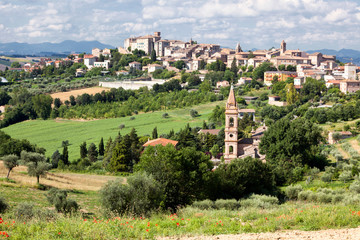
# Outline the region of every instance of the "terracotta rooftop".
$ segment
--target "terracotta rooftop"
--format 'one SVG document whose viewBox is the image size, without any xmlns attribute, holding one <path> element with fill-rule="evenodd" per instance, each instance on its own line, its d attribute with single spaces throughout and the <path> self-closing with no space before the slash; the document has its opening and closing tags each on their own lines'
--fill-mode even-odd
<svg viewBox="0 0 360 240">
<path fill-rule="evenodd" d="M 239 112 L 242 113 L 255 113 L 255 109 L 240 109 Z"/>
<path fill-rule="evenodd" d="M 201 134 L 200 133 L 206 134 L 208 133 L 214 135 L 218 135 L 218 134 L 220 131 L 220 129 L 202 129 L 197 133 Z"/>
<path fill-rule="evenodd" d="M 149 146 L 153 146 L 160 145 L 160 144 L 164 146 L 168 145 L 169 144 L 173 144 L 171 145 L 176 146 L 178 142 L 179 141 L 169 140 L 171 139 L 160 138 L 156 138 L 158 139 L 150 140 L 143 145 L 144 147 Z"/>
<path fill-rule="evenodd" d="M 88 54 L 84 55 L 84 58 L 93 58 L 95 57 L 91 54 Z"/>
</svg>

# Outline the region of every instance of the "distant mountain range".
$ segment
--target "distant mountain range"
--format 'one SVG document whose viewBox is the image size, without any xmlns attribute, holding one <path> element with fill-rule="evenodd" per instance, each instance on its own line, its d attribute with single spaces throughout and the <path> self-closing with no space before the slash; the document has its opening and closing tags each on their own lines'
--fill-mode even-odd
<svg viewBox="0 0 360 240">
<path fill-rule="evenodd" d="M 97 41 L 80 41 L 80 42 L 69 40 L 67 40 L 60 43 L 53 43 L 47 42 L 35 44 L 21 43 L 16 42 L 8 43 L 0 43 L 0 55 L 30 55 L 45 56 L 49 56 L 58 54 L 81 53 L 85 52 L 90 53 L 93 48 L 98 48 L 102 49 L 107 48 L 114 48 L 113 46 L 101 43 Z"/>
<path fill-rule="evenodd" d="M 360 65 L 360 51 L 355 50 L 351 49 L 342 49 L 338 51 L 329 49 L 323 49 L 319 50 L 310 50 L 305 52 L 311 53 L 320 52 L 326 55 L 336 55 L 336 58 L 340 61 L 345 63 L 352 62 L 357 65 Z"/>
</svg>

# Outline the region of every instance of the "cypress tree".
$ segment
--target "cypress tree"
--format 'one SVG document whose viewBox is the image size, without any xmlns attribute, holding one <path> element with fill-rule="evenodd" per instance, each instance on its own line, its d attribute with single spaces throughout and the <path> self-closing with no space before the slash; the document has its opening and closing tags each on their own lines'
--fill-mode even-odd
<svg viewBox="0 0 360 240">
<path fill-rule="evenodd" d="M 96 148 L 96 145 L 93 143 L 91 143 L 88 150 L 88 158 L 91 162 L 95 162 L 96 161 L 98 156 L 98 152 Z"/>
<path fill-rule="evenodd" d="M 83 142 L 80 146 L 80 157 L 82 158 L 86 158 L 87 154 L 87 151 L 86 142 Z"/>
<path fill-rule="evenodd" d="M 66 144 L 63 149 L 62 157 L 61 158 L 63 162 L 65 165 L 69 165 L 68 152 L 68 148 Z"/>
<path fill-rule="evenodd" d="M 151 55 L 151 61 L 154 62 L 156 61 L 156 54 L 155 50 L 152 50 Z"/>
<path fill-rule="evenodd" d="M 235 57 L 234 57 L 232 62 L 231 65 L 230 71 L 234 73 L 236 78 L 237 74 L 238 68 L 237 66 Z"/>
<path fill-rule="evenodd" d="M 101 138 L 101 140 L 99 144 L 99 154 L 100 156 L 104 156 L 104 149 L 105 151 L 104 146 L 103 138 Z"/>
<path fill-rule="evenodd" d="M 158 137 L 157 127 L 155 127 L 152 132 L 152 137 L 153 139 L 157 139 Z"/>
</svg>

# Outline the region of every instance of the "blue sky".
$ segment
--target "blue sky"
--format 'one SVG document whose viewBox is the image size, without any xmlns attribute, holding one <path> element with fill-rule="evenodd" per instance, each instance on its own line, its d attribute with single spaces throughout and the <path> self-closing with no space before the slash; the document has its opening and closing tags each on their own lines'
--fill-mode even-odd
<svg viewBox="0 0 360 240">
<path fill-rule="evenodd" d="M 60 42 L 64 40 L 96 40 L 115 46 L 122 46 L 124 39 L 130 36 L 138 36 L 160 31 L 164 39 L 196 40 L 202 43 L 214 43 L 234 48 L 238 41 L 244 49 L 258 48 L 267 49 L 273 46 L 278 47 L 283 38 L 287 43 L 289 48 L 294 49 L 300 48 L 306 50 L 328 48 L 333 49 L 350 48 L 360 50 L 360 0 L 337 1 L 332 0 L 165 0 L 49 0 L 0 0 L 0 42 L 26 42 L 30 43 L 51 42 Z"/>
</svg>

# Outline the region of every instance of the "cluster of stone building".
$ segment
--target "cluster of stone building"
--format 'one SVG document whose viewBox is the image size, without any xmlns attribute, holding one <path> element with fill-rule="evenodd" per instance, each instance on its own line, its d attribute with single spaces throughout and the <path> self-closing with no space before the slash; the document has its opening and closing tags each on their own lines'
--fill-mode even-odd
<svg viewBox="0 0 360 240">
<path fill-rule="evenodd" d="M 123 51 L 138 49 L 143 51 L 148 54 L 155 50 L 158 60 L 162 62 L 162 66 L 158 64 L 157 69 L 166 68 L 170 70 L 177 70 L 170 66 L 175 62 L 181 60 L 185 62 L 187 71 L 194 71 L 198 70 L 202 61 L 208 64 L 221 59 L 229 68 L 234 60 L 238 66 L 248 66 L 252 65 L 255 68 L 264 62 L 269 62 L 278 69 L 280 65 L 287 66 L 296 66 L 296 71 L 273 71 L 265 72 L 264 77 L 264 84 L 270 86 L 275 75 L 279 81 L 284 81 L 289 77 L 294 78 L 294 82 L 295 88 L 300 89 L 305 82 L 307 77 L 318 79 L 325 79 L 327 86 L 337 85 L 343 93 L 355 92 L 360 89 L 359 75 L 360 68 L 351 64 L 339 67 L 336 61 L 336 56 L 322 54 L 318 52 L 310 54 L 300 50 L 288 50 L 285 41 L 282 41 L 278 49 L 274 48 L 267 50 L 243 51 L 239 43 L 237 45 L 235 49 L 223 48 L 215 44 L 196 44 L 191 40 L 187 42 L 176 40 L 171 40 L 161 39 L 161 32 L 155 32 L 154 35 L 150 35 L 137 37 L 132 37 L 125 40 Z M 241 84 L 249 83 L 252 80 L 248 78 L 239 78 Z M 227 83 L 221 82 L 218 86 L 230 86 Z M 147 71 L 152 72 L 155 67 L 149 66 Z"/>
<path fill-rule="evenodd" d="M 267 50 L 243 51 L 239 43 L 236 45 L 235 49 L 223 48 L 216 44 L 198 44 L 191 40 L 187 42 L 178 40 L 172 40 L 162 39 L 160 32 L 156 32 L 152 35 L 127 38 L 124 42 L 124 47 L 119 47 L 118 50 L 120 54 L 127 54 L 136 49 L 142 50 L 148 55 L 155 51 L 158 60 L 162 64 L 150 64 L 146 66 L 142 66 L 140 62 L 131 62 L 128 67 L 140 70 L 146 70 L 149 74 L 159 69 L 167 69 L 171 71 L 179 72 L 179 69 L 173 67 L 173 63 L 180 60 L 185 62 L 185 68 L 186 72 L 199 71 L 201 64 L 208 64 L 220 60 L 230 67 L 234 60 L 237 66 L 252 66 L 255 68 L 264 62 L 269 62 L 279 70 L 279 67 L 296 66 L 296 71 L 269 71 L 264 73 L 264 84 L 270 87 L 275 76 L 277 76 L 279 81 L 285 81 L 290 77 L 294 78 L 294 85 L 296 89 L 301 89 L 307 78 L 324 79 L 327 87 L 336 86 L 344 93 L 352 93 L 360 90 L 360 81 L 358 81 L 360 74 L 360 68 L 352 64 L 347 64 L 344 66 L 338 66 L 335 56 L 327 55 L 318 52 L 310 54 L 300 50 L 288 50 L 285 41 L 282 41 L 279 48 L 274 48 Z M 72 54 L 72 59 L 66 58 L 59 60 L 55 60 L 42 58 L 40 62 L 35 64 L 26 64 L 21 68 L 12 70 L 22 70 L 29 71 L 46 66 L 52 65 L 56 68 L 70 61 L 77 63 L 83 63 L 89 69 L 96 67 L 100 67 L 109 70 L 110 60 L 99 61 L 101 55 L 107 57 L 107 59 L 111 59 L 111 49 L 105 49 L 93 48 L 91 54 L 85 54 L 83 57 L 78 54 Z M 243 77 L 238 80 L 239 84 L 251 83 L 252 78 Z M 84 69 L 78 69 L 75 76 L 83 76 L 87 70 Z M 218 87 L 230 86 L 228 82 L 222 81 L 217 84 Z M 123 70 L 116 73 L 118 75 L 127 75 L 129 71 Z M 204 76 L 208 71 L 202 69 L 200 73 Z"/>
</svg>

